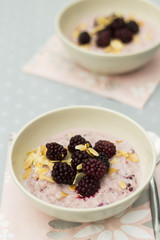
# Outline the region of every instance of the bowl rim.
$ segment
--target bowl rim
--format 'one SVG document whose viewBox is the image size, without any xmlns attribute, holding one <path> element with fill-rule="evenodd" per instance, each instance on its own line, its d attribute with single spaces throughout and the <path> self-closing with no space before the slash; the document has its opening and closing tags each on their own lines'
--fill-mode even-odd
<svg viewBox="0 0 160 240">
<path fill-rule="evenodd" d="M 65 5 L 61 11 L 56 15 L 55 22 L 55 27 L 57 34 L 62 41 L 63 41 L 69 46 L 75 50 L 83 53 L 93 57 L 100 57 L 102 58 L 107 57 L 115 59 L 113 58 L 118 58 L 123 57 L 123 58 L 135 56 L 138 56 L 142 54 L 147 53 L 155 49 L 160 47 L 160 40 L 151 46 L 144 49 L 145 50 L 138 51 L 131 53 L 120 53 L 115 55 L 111 53 L 105 54 L 107 53 L 99 52 L 99 53 L 92 51 L 90 51 L 77 45 L 70 40 L 69 39 L 69 38 L 64 35 L 63 32 L 60 27 L 60 21 L 64 13 L 73 6 L 79 4 L 77 3 L 88 1 L 86 0 L 81 0 L 73 1 Z M 159 11 L 159 15 L 160 13 L 160 6 L 158 6 L 158 4 L 151 2 L 150 2 L 147 0 L 139 0 L 136 2 L 141 2 Z"/>
<path fill-rule="evenodd" d="M 25 193 L 26 195 L 39 204 L 40 204 L 48 208 L 66 212 L 79 213 L 84 214 L 82 213 L 87 213 L 101 211 L 116 207 L 130 200 L 135 197 L 140 195 L 140 194 L 145 188 L 148 184 L 154 173 L 156 164 L 156 154 L 155 149 L 153 143 L 147 133 L 142 126 L 141 126 L 135 121 L 126 115 L 123 114 L 115 110 L 103 107 L 87 105 L 77 105 L 79 106 L 74 105 L 76 106 L 63 107 L 54 109 L 41 114 L 33 119 L 23 126 L 17 134 L 12 143 L 10 147 L 9 156 L 8 161 L 9 159 L 9 169 L 12 177 L 14 181 L 21 191 Z M 40 199 L 29 192 L 20 182 L 17 178 L 14 172 L 12 164 L 12 153 L 14 149 L 14 146 L 17 140 L 23 133 L 23 131 L 33 123 L 42 118 L 55 113 L 58 112 L 66 110 L 75 110 L 78 109 L 90 109 L 95 110 L 106 111 L 116 115 L 124 118 L 134 124 L 141 131 L 142 131 L 150 143 L 151 148 L 154 155 L 153 164 L 150 173 L 147 178 L 144 184 L 143 184 L 134 192 L 130 195 L 126 197 L 125 198 L 113 203 L 99 207 L 85 208 L 74 208 L 59 206 L 45 201 Z"/>
</svg>

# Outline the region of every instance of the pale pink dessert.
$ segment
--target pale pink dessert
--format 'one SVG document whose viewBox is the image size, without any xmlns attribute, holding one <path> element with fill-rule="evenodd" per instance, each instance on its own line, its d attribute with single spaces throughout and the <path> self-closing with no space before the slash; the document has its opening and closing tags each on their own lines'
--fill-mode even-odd
<svg viewBox="0 0 160 240">
<path fill-rule="evenodd" d="M 116 36 L 123 35 L 127 35 L 126 30 L 121 34 L 115 34 L 115 28 L 114 30 L 110 28 L 111 22 L 112 14 L 106 17 L 104 16 L 99 16 L 95 17 L 92 16 L 81 20 L 76 26 L 71 34 L 70 38 L 72 42 L 81 47 L 98 53 L 115 54 L 125 54 L 134 53 L 145 50 L 151 47 L 160 41 L 160 31 L 151 23 L 142 19 L 138 19 L 133 16 L 128 16 L 118 15 L 114 18 L 125 19 L 126 26 L 121 27 L 117 30 L 124 28 L 128 31 L 127 26 L 128 22 L 132 21 L 132 25 L 137 24 L 137 30 L 134 25 L 132 35 L 126 36 L 123 43 L 122 38 Z M 100 46 L 97 45 L 97 39 L 100 37 L 98 32 L 104 30 L 107 26 L 112 36 L 105 35 L 100 41 Z M 80 43 L 80 39 L 79 37 L 82 32 L 87 32 L 91 38 L 87 42 L 87 36 L 84 36 L 82 40 L 83 43 Z M 104 40 L 105 38 L 109 38 L 109 40 Z M 97 18 L 97 23 L 95 23 Z M 133 39 L 131 41 L 130 37 Z M 134 20 L 134 24 L 133 23 Z"/>
<path fill-rule="evenodd" d="M 104 132 L 99 130 L 87 129 L 72 129 L 65 132 L 60 133 L 56 135 L 44 142 L 42 146 L 29 153 L 24 167 L 26 169 L 24 177 L 27 190 L 37 197 L 52 204 L 65 207 L 74 208 L 89 208 L 107 205 L 118 201 L 125 198 L 131 194 L 139 187 L 141 180 L 141 168 L 139 159 L 133 146 L 127 141 L 122 138 L 116 137 Z M 92 196 L 88 197 L 82 197 L 78 195 L 76 189 L 72 186 L 67 185 L 63 184 L 58 184 L 52 181 L 51 172 L 53 162 L 45 168 L 41 168 L 40 163 L 46 161 L 44 144 L 52 142 L 56 142 L 61 144 L 66 147 L 67 147 L 72 136 L 78 135 L 79 134 L 92 144 L 92 148 L 98 140 L 107 140 L 113 143 L 116 147 L 116 152 L 114 156 L 109 159 L 110 165 L 109 171 L 100 181 L 100 187 L 98 191 Z M 49 168 L 45 173 L 45 169 Z M 64 158 L 67 159 L 68 157 Z"/>
</svg>

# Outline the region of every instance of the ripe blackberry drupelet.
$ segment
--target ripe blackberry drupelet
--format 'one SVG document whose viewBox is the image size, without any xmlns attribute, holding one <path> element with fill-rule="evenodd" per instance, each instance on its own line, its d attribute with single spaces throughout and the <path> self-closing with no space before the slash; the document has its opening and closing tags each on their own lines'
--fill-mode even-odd
<svg viewBox="0 0 160 240">
<path fill-rule="evenodd" d="M 47 143 L 46 146 L 47 150 L 46 155 L 47 158 L 51 160 L 63 160 L 67 154 L 67 150 L 61 145 L 55 142 L 51 143 Z"/>
<path fill-rule="evenodd" d="M 94 177 L 98 179 L 100 179 L 105 175 L 107 170 L 106 165 L 102 162 L 94 158 L 90 158 L 88 159 L 84 161 L 83 161 L 82 165 L 82 169 L 85 174 L 86 172 L 86 174 Z"/>
<path fill-rule="evenodd" d="M 80 164 L 86 159 L 90 158 L 90 155 L 85 151 L 76 150 L 72 155 L 71 157 L 72 159 L 71 164 L 73 169 L 77 169 L 75 168 Z"/>
<path fill-rule="evenodd" d="M 115 156 L 116 151 L 116 147 L 112 142 L 105 140 L 100 140 L 96 142 L 94 148 L 98 153 L 100 152 L 104 152 L 108 157 L 108 159 L 112 157 L 114 154 Z"/>
<path fill-rule="evenodd" d="M 92 196 L 97 192 L 100 187 L 100 184 L 99 180 L 94 177 L 86 175 L 79 181 L 79 182 L 76 189 L 79 194 L 84 197 L 88 197 Z"/>
<path fill-rule="evenodd" d="M 139 27 L 137 23 L 134 21 L 133 20 L 129 21 L 126 25 L 126 28 L 133 34 L 135 34 L 139 32 Z"/>
<path fill-rule="evenodd" d="M 66 184 L 71 185 L 73 182 L 76 175 L 76 171 L 73 170 L 67 163 L 63 162 L 56 162 L 53 167 L 52 172 L 51 170 L 51 175 L 54 181 L 59 184 Z"/>
<path fill-rule="evenodd" d="M 91 40 L 91 38 L 88 32 L 84 31 L 85 32 L 81 32 L 78 39 L 79 44 L 83 44 L 81 45 L 89 43 Z"/>
<path fill-rule="evenodd" d="M 109 170 L 110 164 L 108 160 L 108 156 L 103 152 L 99 152 L 99 156 L 95 158 L 98 160 L 102 162 L 106 165 L 106 174 Z"/>
<path fill-rule="evenodd" d="M 114 37 L 119 39 L 124 43 L 128 43 L 132 41 L 133 37 L 132 38 L 132 33 L 126 28 L 121 28 L 123 29 L 119 29 L 115 30 L 114 35 Z"/>
<path fill-rule="evenodd" d="M 87 142 L 85 138 L 84 138 L 80 135 L 75 135 L 75 136 L 71 138 L 68 146 L 69 151 L 72 153 L 76 150 L 75 147 L 76 146 L 81 144 L 85 145 L 83 144 L 89 143 L 90 147 L 91 145 L 88 141 Z"/>
<path fill-rule="evenodd" d="M 106 30 L 99 32 L 97 37 L 96 44 L 98 47 L 102 47 L 103 48 L 109 45 L 110 43 L 111 38 L 111 34 L 110 31 Z"/>
</svg>

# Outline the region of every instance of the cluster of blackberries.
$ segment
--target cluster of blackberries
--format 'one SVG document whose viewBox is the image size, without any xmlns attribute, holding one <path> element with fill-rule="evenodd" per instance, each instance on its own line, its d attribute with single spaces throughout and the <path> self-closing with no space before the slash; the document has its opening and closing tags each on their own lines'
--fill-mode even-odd
<svg viewBox="0 0 160 240">
<path fill-rule="evenodd" d="M 105 26 L 104 27 L 104 28 L 96 33 L 96 45 L 99 47 L 103 48 L 109 46 L 111 40 L 115 39 L 119 39 L 120 40 L 124 43 L 128 43 L 132 41 L 133 37 L 133 35 L 138 33 L 139 31 L 139 27 L 136 21 L 133 20 L 127 21 L 122 17 L 115 17 L 111 22 L 111 23 Z M 90 43 L 91 39 L 92 39 L 90 34 L 86 31 L 84 31 L 79 34 L 78 41 L 80 45 Z M 95 24 L 97 24 L 96 21 Z"/>
<path fill-rule="evenodd" d="M 51 160 L 60 160 L 55 162 L 51 173 L 53 180 L 59 184 L 66 184 L 70 185 L 74 183 L 73 182 L 78 172 L 84 172 L 84 175 L 78 183 L 76 187 L 77 193 L 84 197 L 88 197 L 93 195 L 97 192 L 100 187 L 100 180 L 109 170 L 110 165 L 109 160 L 116 152 L 116 148 L 114 144 L 106 140 L 100 140 L 95 143 L 94 149 L 98 154 L 95 156 L 87 151 L 87 149 L 82 151 L 76 148 L 76 146 L 81 145 L 87 145 L 88 149 L 93 146 L 84 138 L 80 135 L 76 135 L 71 138 L 68 147 L 68 149 L 71 155 L 71 163 L 70 165 L 65 162 L 60 161 L 63 160 L 67 154 L 67 149 L 61 145 L 55 142 L 46 144 L 47 149 L 46 154 L 47 158 Z M 80 169 L 77 170 L 77 166 L 82 164 Z"/>
</svg>

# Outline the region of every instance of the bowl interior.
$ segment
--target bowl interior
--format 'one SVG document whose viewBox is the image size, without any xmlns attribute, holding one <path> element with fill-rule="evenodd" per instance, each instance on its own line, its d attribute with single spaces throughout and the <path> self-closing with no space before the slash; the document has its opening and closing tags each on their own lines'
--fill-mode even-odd
<svg viewBox="0 0 160 240">
<path fill-rule="evenodd" d="M 142 185 L 147 183 L 151 177 L 153 173 L 155 165 L 155 152 L 152 144 L 145 131 L 136 123 L 134 121 L 123 115 L 113 111 L 101 108 L 89 107 L 73 107 L 71 108 L 66 108 L 47 113 L 34 120 L 22 129 L 16 138 L 12 146 L 11 157 L 11 167 L 13 170 L 14 177 L 23 185 L 23 166 L 24 160 L 28 151 L 32 150 L 38 146 L 46 139 L 51 137 L 55 134 L 62 131 L 69 129 L 76 128 L 92 128 L 105 131 L 120 138 L 122 137 L 129 141 L 135 148 L 140 158 L 142 165 Z"/>
<path fill-rule="evenodd" d="M 160 16 L 160 12 L 159 8 L 148 2 L 141 0 L 86 0 L 79 0 L 81 1 L 76 1 L 64 9 L 59 15 L 57 19 L 58 28 L 65 36 L 69 37 L 69 36 L 75 27 L 83 18 L 87 18 L 97 16 L 102 16 L 107 15 L 113 13 L 121 13 L 127 15 L 129 14 L 134 16 L 138 18 L 139 19 L 145 20 L 153 24 L 159 29 Z"/>
</svg>

